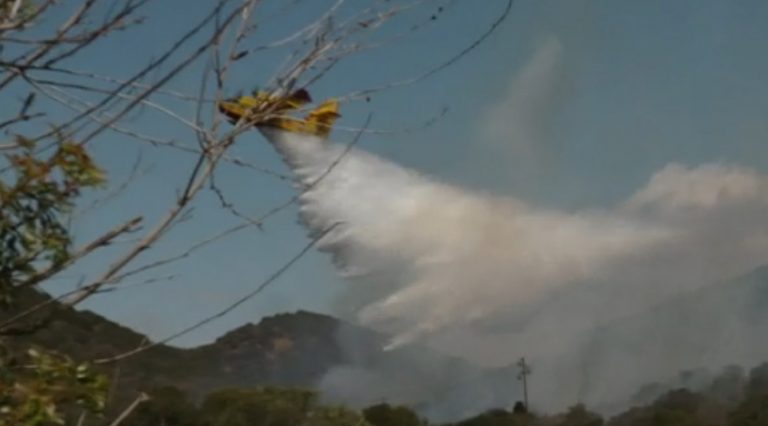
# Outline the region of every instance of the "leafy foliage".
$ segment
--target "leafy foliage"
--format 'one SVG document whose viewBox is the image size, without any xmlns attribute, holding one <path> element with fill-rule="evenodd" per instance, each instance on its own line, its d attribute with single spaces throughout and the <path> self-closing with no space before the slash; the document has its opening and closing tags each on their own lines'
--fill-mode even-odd
<svg viewBox="0 0 768 426">
<path fill-rule="evenodd" d="M 29 1 L 3 0 L 0 3 L 0 21 L 13 21 L 26 20 L 35 10 L 35 5 Z"/>
<path fill-rule="evenodd" d="M 344 408 L 321 406 L 317 404 L 317 394 L 306 390 L 268 387 L 257 389 L 234 389 L 215 392 L 207 397 L 200 408 L 200 416 L 203 426 L 245 426 L 249 425 L 276 426 L 292 426 L 296 425 L 319 426 L 348 426 L 366 424 L 360 415 Z"/>
<path fill-rule="evenodd" d="M 768 393 L 749 395 L 745 400 L 741 402 L 735 410 L 729 416 L 731 426 L 757 426 L 768 425 Z"/>
<path fill-rule="evenodd" d="M 360 413 L 343 407 L 335 406 L 319 406 L 313 410 L 307 417 L 307 425 L 316 426 L 371 426 Z"/>
<path fill-rule="evenodd" d="M 68 357 L 50 352 L 44 352 L 31 349 L 22 357 L 13 356 L 7 353 L 0 357 L 0 413 L 0 425 L 5 426 L 25 425 L 32 426 L 52 424 L 64 424 L 64 418 L 61 411 L 62 406 L 75 406 L 90 412 L 101 412 L 104 408 L 107 389 L 107 382 L 104 376 L 91 371 L 88 365 L 75 363 Z"/>
<path fill-rule="evenodd" d="M 84 188 L 97 186 L 104 182 L 104 174 L 94 163 L 83 147 L 75 143 L 67 141 L 60 143 L 53 154 L 46 158 L 40 158 L 36 151 L 36 144 L 32 141 L 18 137 L 19 150 L 7 156 L 11 169 L 12 176 L 8 182 L 0 179 L 0 269 L 0 294 L 7 302 L 13 288 L 17 286 L 35 284 L 41 277 L 41 271 L 55 270 L 65 264 L 70 256 L 71 238 L 65 223 L 65 215 L 71 208 L 75 199 Z"/>
<path fill-rule="evenodd" d="M 527 426 L 535 424 L 535 417 L 530 414 L 524 413 L 515 413 L 500 409 L 493 409 L 474 417 L 458 422 L 453 426 Z"/>
<path fill-rule="evenodd" d="M 601 416 L 588 410 L 583 404 L 577 404 L 569 409 L 562 420 L 557 423 L 557 426 L 602 426 L 604 422 Z"/>
<path fill-rule="evenodd" d="M 317 404 L 317 394 L 306 390 L 270 387 L 254 389 L 227 389 L 211 393 L 198 408 L 190 402 L 182 391 L 172 386 L 166 386 L 150 390 L 150 400 L 144 403 L 123 423 L 127 426 L 154 426 L 158 425 L 175 426 L 261 425 L 266 426 L 300 425 L 309 426 L 370 426 L 359 412 L 342 407 Z"/>
<path fill-rule="evenodd" d="M 81 145 L 67 141 L 59 143 L 51 155 L 44 158 L 33 141 L 17 136 L 17 150 L 6 156 L 9 166 L 6 179 L 0 180 L 0 303 L 8 307 L 17 291 L 35 284 L 65 266 L 70 258 L 71 237 L 66 225 L 66 216 L 82 189 L 99 185 L 104 182 L 104 175 Z M 92 412 L 101 412 L 104 408 L 107 384 L 104 376 L 92 372 L 87 364 L 77 363 L 66 356 L 39 348 L 11 352 L 0 339 L 0 378 L 0 425 L 40 425 L 65 423 L 62 411 L 65 407 L 77 407 Z"/>
<path fill-rule="evenodd" d="M 193 426 L 198 424 L 198 416 L 195 405 L 190 402 L 186 394 L 181 390 L 172 386 L 161 386 L 153 389 L 149 391 L 149 400 L 143 403 L 128 417 L 124 423 L 127 426 L 152 426 L 156 425 L 177 426 Z"/>
<path fill-rule="evenodd" d="M 372 426 L 420 426 L 425 424 L 414 411 L 407 407 L 401 406 L 393 406 L 386 403 L 382 403 L 367 408 L 362 412 L 365 418 Z"/>
</svg>

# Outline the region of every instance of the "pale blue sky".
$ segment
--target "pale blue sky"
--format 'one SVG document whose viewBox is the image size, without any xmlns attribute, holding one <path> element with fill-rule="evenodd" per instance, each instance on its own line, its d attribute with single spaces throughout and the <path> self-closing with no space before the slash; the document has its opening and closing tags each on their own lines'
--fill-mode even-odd
<svg viewBox="0 0 768 426">
<path fill-rule="evenodd" d="M 440 179 L 487 192 L 514 195 L 536 204 L 566 209 L 608 206 L 625 198 L 668 162 L 695 164 L 707 162 L 735 163 L 768 171 L 765 141 L 768 131 L 768 60 L 764 50 L 768 34 L 768 4 L 763 0 L 717 1 L 518 0 L 499 32 L 458 64 L 417 85 L 377 94 L 371 103 L 344 104 L 342 125 L 358 126 L 373 112 L 373 128 L 396 129 L 418 126 L 448 105 L 450 113 L 433 127 L 415 133 L 364 137 L 360 146 Z M 304 230 L 296 224 L 296 210 L 292 207 L 266 223 L 263 233 L 252 229 L 214 245 L 153 275 L 176 274 L 175 280 L 122 290 L 94 298 L 83 305 L 158 339 L 218 310 L 249 291 L 307 243 Z M 404 43 L 352 57 L 313 88 L 316 99 L 415 75 L 455 53 L 485 30 L 503 8 L 506 0 L 459 1 L 439 15 L 436 24 Z M 117 220 L 143 213 L 151 223 L 169 207 L 195 157 L 162 148 L 143 146 L 120 136 L 104 134 L 93 147 L 116 185 L 126 175 L 140 149 L 145 164 L 153 167 L 120 198 L 78 220 L 74 229 L 84 238 L 112 226 Z M 299 309 L 332 312 L 334 296 L 347 285 L 337 278 L 327 256 L 312 252 L 260 296 L 225 317 L 178 340 L 176 344 L 191 345 L 206 342 L 232 328 L 269 314 Z M 168 0 L 154 3 L 144 12 L 150 17 L 141 31 L 123 33 L 101 44 L 69 66 L 123 77 L 159 55 L 194 20 L 206 12 L 207 1 Z M 243 212 L 261 213 L 295 194 L 289 183 L 248 170 L 226 167 L 217 174 L 217 181 Z M 220 208 L 214 194 L 208 190 L 195 205 L 195 219 L 180 225 L 137 265 L 155 256 L 180 252 L 191 243 L 238 221 Z M 268 7 L 262 24 L 263 42 L 280 36 L 319 13 L 329 2 L 304 2 L 292 14 Z M 230 92 L 264 83 L 286 51 L 280 50 L 240 61 L 227 87 Z M 133 115 L 127 126 L 152 134 L 194 144 L 191 132 L 148 109 Z M 508 140 L 502 135 L 490 135 L 486 128 L 491 116 L 517 113 L 529 103 L 534 110 L 525 116 L 531 141 Z M 285 171 L 278 158 L 255 132 L 241 136 L 235 153 L 264 167 Z M 515 86 L 523 69 L 547 46 L 557 45 L 551 64 Z M 172 82 L 171 88 L 193 93 L 197 90 L 203 62 Z M 434 13 L 435 7 L 424 6 L 379 34 L 384 37 Z M 104 256 L 84 264 L 65 278 L 98 275 L 110 257 Z M 191 118 L 195 107 L 158 98 Z M 104 253 L 113 255 L 126 247 L 117 245 Z M 335 136 L 342 141 L 351 136 L 339 131 Z"/>
</svg>

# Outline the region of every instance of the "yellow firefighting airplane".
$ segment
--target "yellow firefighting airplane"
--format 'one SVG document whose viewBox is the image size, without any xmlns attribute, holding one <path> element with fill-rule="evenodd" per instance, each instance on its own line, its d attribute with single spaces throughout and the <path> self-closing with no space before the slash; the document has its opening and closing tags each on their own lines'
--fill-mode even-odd
<svg viewBox="0 0 768 426">
<path fill-rule="evenodd" d="M 329 134 L 333 124 L 340 115 L 338 111 L 338 101 L 334 99 L 327 100 L 311 111 L 303 118 L 291 117 L 288 113 L 299 109 L 313 101 L 306 89 L 299 89 L 288 96 L 280 97 L 261 91 L 256 92 L 251 96 L 242 96 L 219 102 L 217 106 L 219 111 L 229 118 L 230 122 L 234 124 L 242 120 L 257 127 L 271 127 L 293 132 L 310 134 L 324 137 Z M 256 118 L 261 114 L 265 118 Z"/>
</svg>

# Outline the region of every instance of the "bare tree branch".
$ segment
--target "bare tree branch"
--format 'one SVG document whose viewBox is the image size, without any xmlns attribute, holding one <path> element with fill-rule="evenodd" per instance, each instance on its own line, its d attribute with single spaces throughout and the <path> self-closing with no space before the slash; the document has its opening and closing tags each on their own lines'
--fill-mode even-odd
<svg viewBox="0 0 768 426">
<path fill-rule="evenodd" d="M 151 398 L 145 393 L 141 392 L 137 398 L 113 421 L 110 424 L 110 426 L 119 426 L 141 403 L 146 401 Z"/>
</svg>

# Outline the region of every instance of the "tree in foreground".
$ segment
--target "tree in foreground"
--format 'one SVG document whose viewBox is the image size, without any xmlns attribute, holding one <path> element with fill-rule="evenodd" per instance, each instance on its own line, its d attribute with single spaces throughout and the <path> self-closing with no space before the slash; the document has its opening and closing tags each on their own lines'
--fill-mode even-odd
<svg viewBox="0 0 768 426">
<path fill-rule="evenodd" d="M 387 403 L 384 403 L 371 406 L 363 410 L 363 415 L 368 422 L 373 426 L 421 426 L 427 424 L 414 411 L 407 407 L 403 406 L 393 406 Z"/>
<path fill-rule="evenodd" d="M 319 426 L 369 426 L 360 414 L 341 407 L 325 406 L 318 404 L 316 393 L 306 390 L 265 387 L 258 389 L 238 389 L 217 391 L 208 396 L 201 406 L 199 416 L 203 426 L 242 426 L 258 425 L 269 426 L 292 426 L 296 425 Z"/>
<path fill-rule="evenodd" d="M 244 0 L 217 0 L 202 3 L 201 14 L 181 13 L 170 18 L 150 0 L 1 0 L 0 5 L 0 147 L 0 308 L 0 425 L 86 424 L 99 415 L 111 401 L 104 374 L 114 363 L 170 341 L 223 316 L 270 285 L 314 244 L 296 248 L 297 255 L 276 266 L 270 278 L 229 306 L 155 342 L 146 342 L 123 353 L 104 353 L 89 359 L 72 359 L 49 348 L 29 348 L 15 338 L 45 330 L 55 309 L 75 307 L 97 294 L 111 295 L 126 287 L 156 283 L 170 278 L 160 275 L 204 248 L 238 233 L 266 227 L 277 214 L 291 206 L 295 198 L 278 204 L 257 215 L 243 210 L 214 179 L 218 171 L 233 168 L 282 180 L 285 176 L 241 158 L 233 152 L 240 134 L 275 111 L 252 111 L 246 119 L 225 127 L 215 107 L 234 89 L 229 84 L 234 73 L 256 70 L 271 77 L 263 91 L 282 98 L 300 89 L 309 89 L 348 57 L 383 45 L 402 43 L 415 33 L 429 29 L 439 13 L 451 6 L 452 0 L 416 0 L 356 3 L 330 0 L 312 21 L 293 26 L 291 34 L 266 41 L 271 35 L 261 33 L 261 25 L 302 6 L 300 2 Z M 125 177 L 101 165 L 94 153 L 117 140 L 172 158 L 176 163 L 188 165 L 177 180 L 164 182 L 177 192 L 165 199 L 151 199 L 138 214 L 110 214 L 113 223 L 99 221 L 100 231 L 75 236 L 73 226 L 85 213 L 101 209 L 133 188 L 145 169 L 139 156 Z M 177 35 L 156 40 L 164 49 L 117 75 L 101 73 L 91 66 L 106 63 L 103 46 L 118 38 L 129 43 L 153 20 L 181 29 Z M 483 41 L 505 19 L 512 0 L 500 2 L 503 11 L 487 31 L 456 51 L 452 57 L 403 81 L 386 81 L 339 96 L 342 102 L 364 100 L 379 91 L 417 83 L 454 64 Z M 193 209 L 213 199 L 225 224 L 170 255 L 157 249 L 159 242 L 170 239 L 179 224 L 196 220 Z M 18 304 L 19 293 L 42 286 L 52 290 L 56 297 L 27 306 Z M 135 402 L 112 408 L 114 425 L 121 424 L 144 401 L 145 395 L 137 390 Z M 376 41 L 368 36 L 403 16 L 411 16 L 412 25 Z M 326 408 L 314 414 L 315 420 L 350 417 L 345 411 Z M 199 81 L 193 90 L 174 90 L 174 81 Z M 174 137 L 146 130 L 174 127 Z"/>
</svg>

